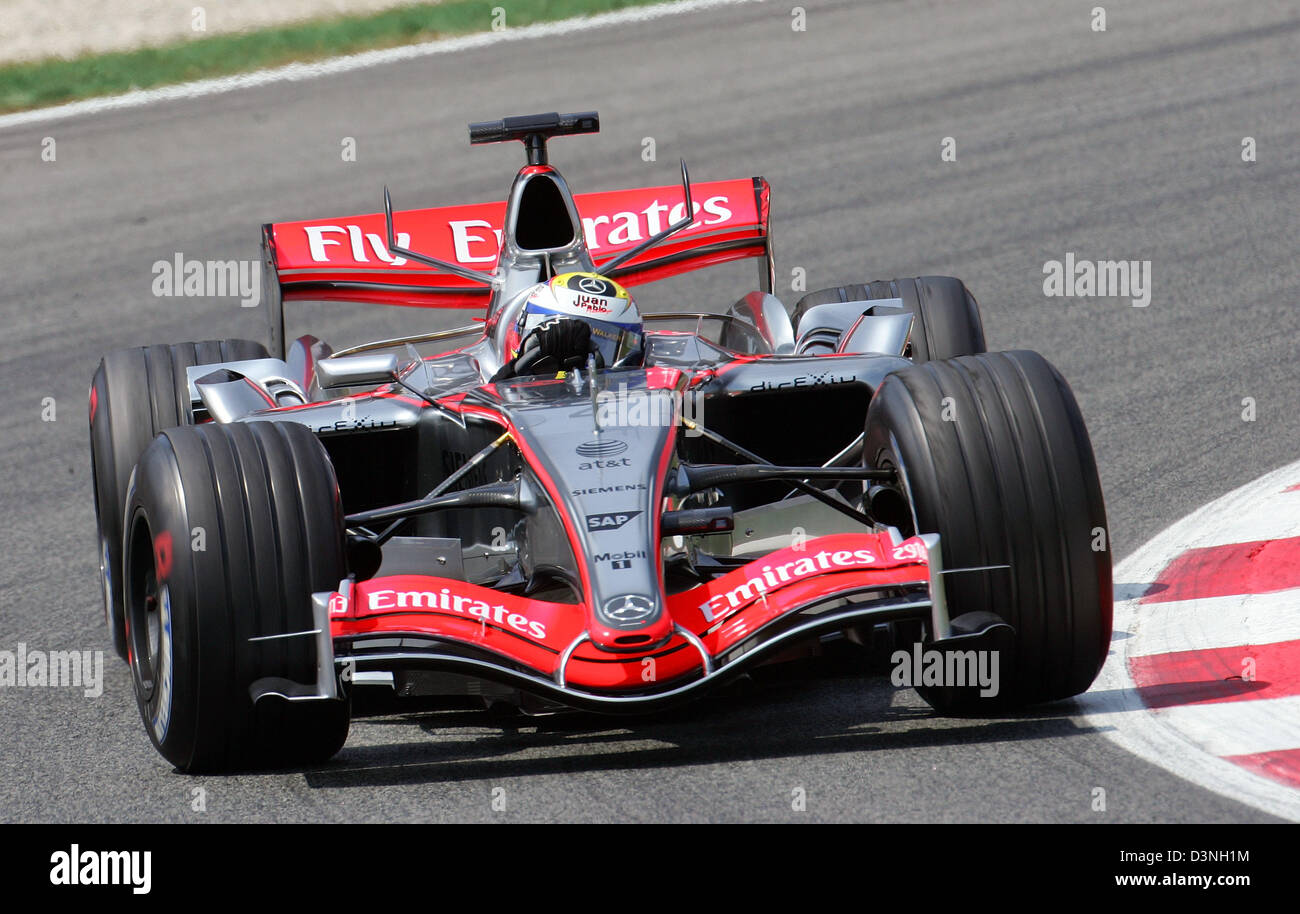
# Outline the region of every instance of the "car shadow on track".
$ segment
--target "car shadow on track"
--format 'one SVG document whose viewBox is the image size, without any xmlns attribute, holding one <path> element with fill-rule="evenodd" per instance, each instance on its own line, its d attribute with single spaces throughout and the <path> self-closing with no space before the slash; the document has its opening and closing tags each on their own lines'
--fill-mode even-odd
<svg viewBox="0 0 1300 914">
<path fill-rule="evenodd" d="M 646 716 L 614 717 L 582 712 L 533 717 L 490 710 L 419 711 L 357 720 L 365 738 L 352 741 L 331 764 L 302 772 L 311 788 L 338 789 L 635 769 L 646 770 L 807 756 L 1061 738 L 1098 732 L 1075 720 L 1079 708 L 1071 701 L 985 718 L 938 716 L 910 690 L 896 690 L 885 677 L 819 673 L 792 664 L 789 669 L 746 682 L 683 707 Z M 390 726 L 425 731 L 428 741 L 383 742 Z"/>
</svg>

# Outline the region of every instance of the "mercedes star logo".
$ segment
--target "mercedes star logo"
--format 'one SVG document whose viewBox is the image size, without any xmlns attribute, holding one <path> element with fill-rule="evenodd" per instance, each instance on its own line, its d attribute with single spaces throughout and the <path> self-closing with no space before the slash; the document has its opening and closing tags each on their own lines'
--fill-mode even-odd
<svg viewBox="0 0 1300 914">
<path fill-rule="evenodd" d="M 603 609 L 604 615 L 615 622 L 624 624 L 640 621 L 649 617 L 655 612 L 655 603 L 647 597 L 635 594 L 629 594 L 612 598 L 605 603 Z"/>
</svg>

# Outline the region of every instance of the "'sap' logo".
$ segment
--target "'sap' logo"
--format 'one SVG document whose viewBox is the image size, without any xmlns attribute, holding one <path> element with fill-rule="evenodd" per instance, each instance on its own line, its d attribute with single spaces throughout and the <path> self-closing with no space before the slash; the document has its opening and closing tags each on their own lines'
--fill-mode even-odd
<svg viewBox="0 0 1300 914">
<path fill-rule="evenodd" d="M 619 529 L 634 517 L 638 516 L 642 511 L 633 511 L 595 514 L 586 516 L 587 530 L 594 532 Z"/>
</svg>

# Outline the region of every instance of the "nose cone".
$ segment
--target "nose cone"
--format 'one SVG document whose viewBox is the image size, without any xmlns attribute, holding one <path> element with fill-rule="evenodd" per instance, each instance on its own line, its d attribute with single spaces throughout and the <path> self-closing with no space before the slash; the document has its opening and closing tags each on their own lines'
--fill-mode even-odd
<svg viewBox="0 0 1300 914">
<path fill-rule="evenodd" d="M 641 650 L 667 642 L 673 632 L 673 624 L 664 604 L 661 594 L 649 594 L 627 593 L 608 598 L 603 604 L 593 604 L 589 610 L 588 630 L 592 642 L 598 647 L 612 651 Z"/>
<path fill-rule="evenodd" d="M 574 552 L 584 578 L 588 636 L 597 647 L 611 651 L 641 650 L 667 641 L 674 631 L 663 588 L 659 541 L 665 481 L 673 457 L 676 437 L 674 390 L 649 386 L 644 371 L 605 373 L 595 398 L 585 389 L 576 393 L 565 381 L 555 384 L 554 398 L 546 408 L 531 407 L 511 412 L 535 471 L 546 475 L 567 520 Z"/>
</svg>

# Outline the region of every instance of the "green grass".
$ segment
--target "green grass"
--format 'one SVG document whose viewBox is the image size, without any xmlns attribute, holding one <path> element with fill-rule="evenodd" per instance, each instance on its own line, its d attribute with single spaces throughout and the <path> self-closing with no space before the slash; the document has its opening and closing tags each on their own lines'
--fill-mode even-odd
<svg viewBox="0 0 1300 914">
<path fill-rule="evenodd" d="M 507 28 L 648 4 L 659 0 L 446 0 L 438 4 L 422 4 L 366 16 L 342 17 L 188 41 L 162 47 L 0 66 L 0 113 L 48 106 L 83 98 L 106 95 L 374 49 L 399 46 L 435 38 L 491 30 L 494 6 L 505 9 Z"/>
</svg>

